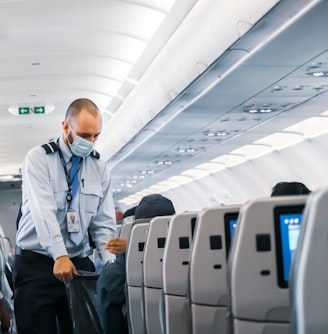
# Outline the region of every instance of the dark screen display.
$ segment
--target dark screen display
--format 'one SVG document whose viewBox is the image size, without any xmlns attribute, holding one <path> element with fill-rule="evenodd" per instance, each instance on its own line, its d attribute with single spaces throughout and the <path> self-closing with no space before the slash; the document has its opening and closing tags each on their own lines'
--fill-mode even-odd
<svg viewBox="0 0 328 334">
<path fill-rule="evenodd" d="M 302 219 L 302 214 L 304 206 L 294 206 L 292 207 L 281 207 L 275 209 L 275 221 L 276 241 L 277 247 L 278 279 L 278 283 L 280 287 L 287 287 L 288 285 L 291 263 L 295 252 L 299 236 Z"/>
<path fill-rule="evenodd" d="M 230 248 L 231 243 L 235 230 L 237 224 L 238 216 L 238 212 L 235 212 L 231 213 L 226 213 L 224 216 L 225 231 L 226 241 L 226 247 L 227 255 L 228 255 Z"/>
<path fill-rule="evenodd" d="M 191 238 L 193 239 L 195 229 L 197 218 L 198 217 L 194 217 L 192 218 L 191 219 Z"/>
</svg>

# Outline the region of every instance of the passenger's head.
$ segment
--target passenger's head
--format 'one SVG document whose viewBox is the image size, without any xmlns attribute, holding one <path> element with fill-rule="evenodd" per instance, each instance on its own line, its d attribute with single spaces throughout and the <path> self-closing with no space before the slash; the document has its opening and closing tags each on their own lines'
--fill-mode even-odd
<svg viewBox="0 0 328 334">
<path fill-rule="evenodd" d="M 140 202 L 137 206 L 135 210 L 135 219 L 152 218 L 159 216 L 171 215 L 175 214 L 175 210 L 171 200 L 159 194 L 152 194 L 146 196 L 142 198 Z"/>
<path fill-rule="evenodd" d="M 62 123 L 63 131 L 63 137 L 64 141 L 69 147 L 73 154 L 82 157 L 89 155 L 93 150 L 94 143 L 100 134 L 102 127 L 102 118 L 99 110 L 95 103 L 88 99 L 82 98 L 72 102 L 68 108 L 66 114 L 65 119 Z"/>
<path fill-rule="evenodd" d="M 297 182 L 279 182 L 274 186 L 272 190 L 271 197 L 278 196 L 301 195 L 305 195 L 310 193 L 311 192 L 303 183 Z"/>
<path fill-rule="evenodd" d="M 122 220 L 128 217 L 134 216 L 135 212 L 136 206 L 133 207 L 128 209 L 123 213 Z"/>
<path fill-rule="evenodd" d="M 119 209 L 115 209 L 116 223 L 116 224 L 120 224 L 122 223 L 123 215 L 123 211 L 122 213 Z"/>
</svg>

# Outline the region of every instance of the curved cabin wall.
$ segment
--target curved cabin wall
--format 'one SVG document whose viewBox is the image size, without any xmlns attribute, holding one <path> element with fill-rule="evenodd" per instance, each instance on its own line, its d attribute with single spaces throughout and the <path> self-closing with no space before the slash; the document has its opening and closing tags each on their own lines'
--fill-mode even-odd
<svg viewBox="0 0 328 334">
<path fill-rule="evenodd" d="M 201 210 L 202 208 L 216 205 L 235 204 L 241 204 L 250 199 L 265 196 L 270 196 L 272 187 L 278 182 L 283 181 L 297 181 L 302 182 L 313 191 L 322 187 L 328 186 L 328 175 L 327 171 L 328 161 L 327 146 L 328 138 L 328 134 L 306 140 L 298 144 L 282 149 L 225 169 L 202 178 L 196 179 L 190 182 L 161 193 L 173 201 L 176 207 L 177 212 L 188 210 Z"/>
</svg>

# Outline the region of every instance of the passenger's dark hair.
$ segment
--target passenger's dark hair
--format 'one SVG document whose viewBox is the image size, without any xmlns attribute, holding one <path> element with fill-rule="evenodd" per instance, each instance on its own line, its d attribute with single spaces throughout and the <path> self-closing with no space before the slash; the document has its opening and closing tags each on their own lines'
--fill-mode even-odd
<svg viewBox="0 0 328 334">
<path fill-rule="evenodd" d="M 279 182 L 274 186 L 272 190 L 271 197 L 278 196 L 299 195 L 305 195 L 310 193 L 311 192 L 303 183 L 297 182 Z"/>
<path fill-rule="evenodd" d="M 126 210 L 123 214 L 122 219 L 126 218 L 127 217 L 134 216 L 135 212 L 136 206 L 135 206 L 131 208 Z"/>
<path fill-rule="evenodd" d="M 141 219 L 152 218 L 160 216 L 172 215 L 176 213 L 172 201 L 167 198 L 159 194 L 152 194 L 143 197 L 140 202 L 137 206 L 135 210 L 135 219 Z"/>
</svg>

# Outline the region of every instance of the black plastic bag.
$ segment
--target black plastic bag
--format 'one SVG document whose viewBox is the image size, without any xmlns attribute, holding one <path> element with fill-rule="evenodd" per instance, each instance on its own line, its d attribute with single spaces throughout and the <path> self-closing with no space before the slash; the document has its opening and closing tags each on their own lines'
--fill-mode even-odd
<svg viewBox="0 0 328 334">
<path fill-rule="evenodd" d="M 66 283 L 66 289 L 73 325 L 73 334 L 102 334 L 103 332 L 98 315 L 96 301 L 96 286 L 99 275 L 93 272 L 79 270 L 78 275 L 74 275 L 73 281 Z"/>
</svg>

